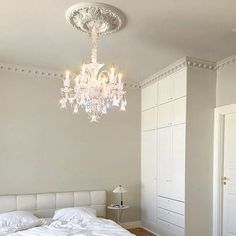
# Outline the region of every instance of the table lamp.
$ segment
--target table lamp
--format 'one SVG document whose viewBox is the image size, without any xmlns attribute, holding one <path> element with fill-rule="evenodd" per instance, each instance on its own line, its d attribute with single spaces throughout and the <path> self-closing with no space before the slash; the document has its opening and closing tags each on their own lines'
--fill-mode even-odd
<svg viewBox="0 0 236 236">
<path fill-rule="evenodd" d="M 123 206 L 123 193 L 129 192 L 124 188 L 123 189 L 122 185 L 118 185 L 113 191 L 113 193 L 120 193 L 121 195 L 121 204 L 119 205 Z"/>
</svg>

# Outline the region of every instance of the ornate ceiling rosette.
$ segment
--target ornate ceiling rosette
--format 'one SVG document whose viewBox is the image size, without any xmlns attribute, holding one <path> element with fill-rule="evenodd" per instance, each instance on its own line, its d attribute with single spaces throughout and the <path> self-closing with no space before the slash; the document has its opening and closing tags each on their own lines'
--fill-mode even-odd
<svg viewBox="0 0 236 236">
<path fill-rule="evenodd" d="M 67 21 L 71 24 L 77 29 L 81 31 L 86 33 L 90 33 L 90 26 L 91 22 L 98 22 L 100 27 L 99 26 L 98 34 L 100 35 L 104 35 L 114 33 L 118 31 L 123 27 L 124 27 L 126 21 L 125 18 L 124 14 L 118 9 L 110 5 L 102 3 L 78 3 L 69 8 L 66 13 L 66 17 Z"/>
</svg>

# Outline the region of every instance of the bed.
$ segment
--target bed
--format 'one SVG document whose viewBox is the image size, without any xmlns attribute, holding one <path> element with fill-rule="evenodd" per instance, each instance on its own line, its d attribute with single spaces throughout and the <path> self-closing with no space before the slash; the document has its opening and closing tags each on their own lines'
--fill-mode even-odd
<svg viewBox="0 0 236 236">
<path fill-rule="evenodd" d="M 0 225 L 1 223 L 1 215 L 18 213 L 21 212 L 25 212 L 31 214 L 35 217 L 40 220 L 40 224 L 28 226 L 24 228 L 18 228 L 11 231 L 4 231 L 4 224 L 2 227 L 3 232 L 0 232 L 0 236 L 4 235 L 15 236 L 66 236 L 70 236 L 74 235 L 77 236 L 131 236 L 132 234 L 113 221 L 105 219 L 106 215 L 106 191 L 84 191 L 82 192 L 68 192 L 48 193 L 21 195 L 12 195 L 0 196 Z M 96 210 L 96 216 L 90 216 L 90 214 L 82 214 L 82 218 L 70 218 L 66 219 L 62 218 L 55 218 L 55 215 L 64 211 L 68 212 L 69 208 L 72 211 L 82 210 L 86 212 L 93 209 Z"/>
</svg>

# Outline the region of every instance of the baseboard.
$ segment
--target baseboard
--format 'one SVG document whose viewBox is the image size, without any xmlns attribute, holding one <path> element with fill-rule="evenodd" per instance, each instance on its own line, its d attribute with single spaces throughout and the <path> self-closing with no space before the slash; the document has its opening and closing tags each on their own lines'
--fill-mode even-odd
<svg viewBox="0 0 236 236">
<path fill-rule="evenodd" d="M 142 228 L 147 231 L 151 233 L 156 236 L 160 236 L 160 235 L 156 233 L 145 227 L 141 225 L 141 229 Z"/>
<path fill-rule="evenodd" d="M 141 222 L 142 221 L 135 221 L 133 222 L 126 222 L 120 223 L 121 226 L 126 229 L 141 228 L 142 228 L 147 231 L 153 234 L 153 235 L 160 236 L 160 235 L 154 232 L 148 228 L 144 227 Z"/>
<path fill-rule="evenodd" d="M 126 222 L 120 223 L 121 226 L 126 229 L 129 229 L 141 227 L 141 221 L 135 221 L 131 222 Z"/>
</svg>

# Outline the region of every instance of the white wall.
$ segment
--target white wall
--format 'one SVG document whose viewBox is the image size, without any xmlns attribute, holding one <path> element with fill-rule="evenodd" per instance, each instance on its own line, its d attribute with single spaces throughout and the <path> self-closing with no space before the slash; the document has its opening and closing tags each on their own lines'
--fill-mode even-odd
<svg viewBox="0 0 236 236">
<path fill-rule="evenodd" d="M 185 177 L 186 190 L 185 197 L 186 195 L 185 210 L 185 227 L 186 225 L 185 234 L 187 236 L 212 236 L 212 209 L 213 201 L 212 197 L 213 191 L 213 152 L 214 118 L 214 114 L 216 90 L 216 72 L 213 70 L 208 70 L 199 68 L 189 67 L 187 71 L 188 76 L 187 93 L 187 111 L 186 134 L 186 173 Z"/>
<path fill-rule="evenodd" d="M 216 100 L 216 105 L 217 107 L 234 103 L 236 103 L 236 62 L 229 64 L 224 66 L 223 68 L 219 68 L 217 72 L 217 81 Z M 236 58 L 236 54 L 234 57 Z"/>
<path fill-rule="evenodd" d="M 87 116 L 82 113 L 78 116 L 72 114 L 71 110 L 60 110 L 58 104 L 59 90 L 63 82 L 57 79 L 42 78 L 18 73 L 0 71 L 0 78 L 0 178 L 0 194 L 29 193 L 37 192 L 104 189 L 108 191 L 108 203 L 114 202 L 116 198 L 111 191 L 121 182 L 129 191 L 125 196 L 127 203 L 131 205 L 131 209 L 127 210 L 123 216 L 123 221 L 134 221 L 140 219 L 139 209 L 140 203 L 140 91 L 136 89 L 128 89 L 128 103 L 127 112 L 112 112 L 101 120 L 99 124 L 89 123 Z"/>
</svg>

